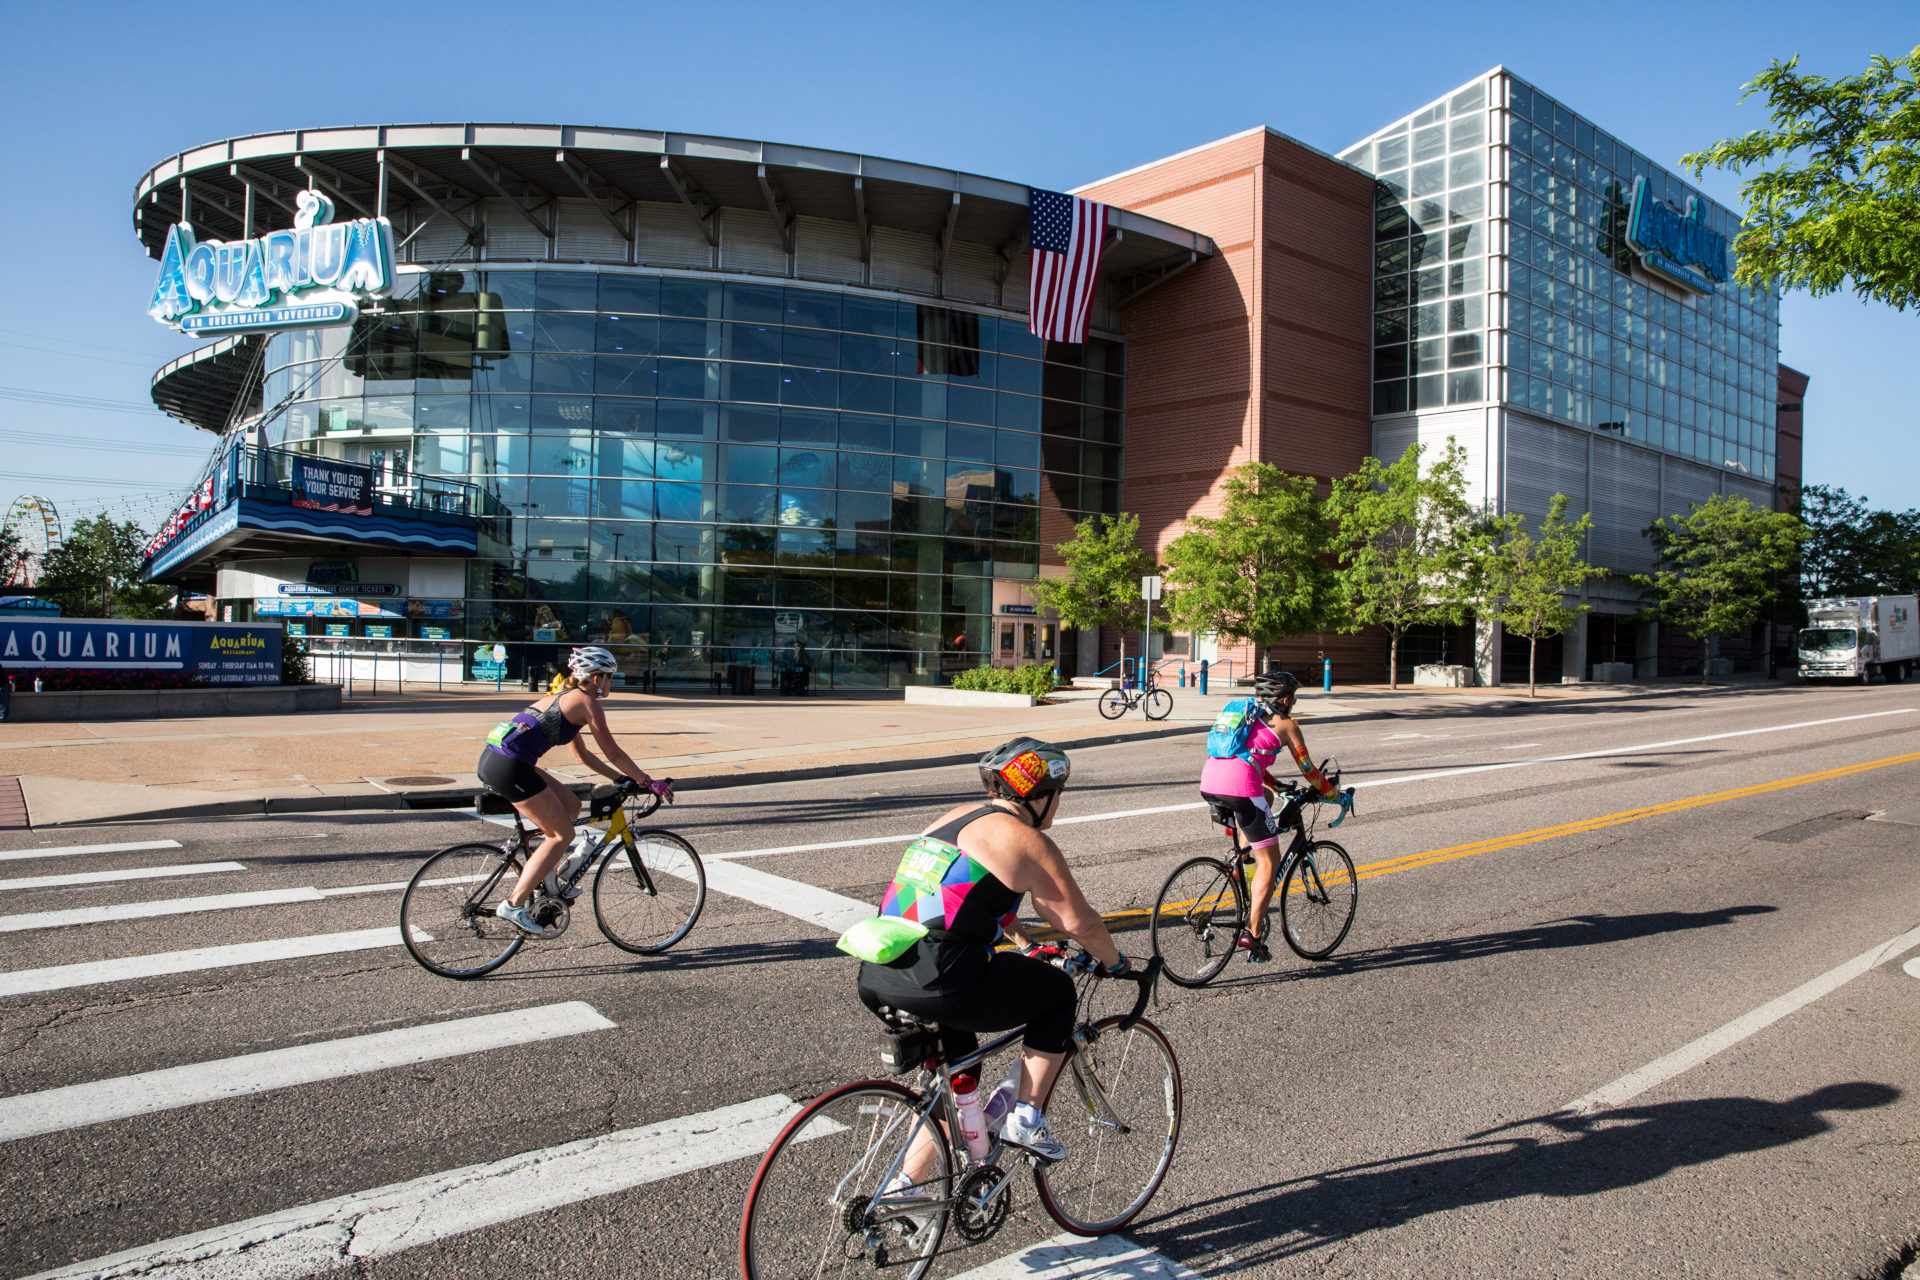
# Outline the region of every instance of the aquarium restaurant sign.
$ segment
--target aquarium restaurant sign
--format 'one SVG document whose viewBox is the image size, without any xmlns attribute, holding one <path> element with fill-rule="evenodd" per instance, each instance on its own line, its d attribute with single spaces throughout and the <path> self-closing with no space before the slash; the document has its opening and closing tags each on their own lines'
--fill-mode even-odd
<svg viewBox="0 0 1920 1280">
<path fill-rule="evenodd" d="M 184 332 L 210 334 L 291 327 L 310 327 L 351 323 L 364 303 L 390 294 L 393 284 L 395 252 L 390 222 L 382 216 L 335 223 L 333 201 L 314 189 L 297 196 L 294 227 L 239 241 L 196 241 L 191 226 L 180 222 L 169 229 L 149 310 L 156 319 Z"/>
</svg>

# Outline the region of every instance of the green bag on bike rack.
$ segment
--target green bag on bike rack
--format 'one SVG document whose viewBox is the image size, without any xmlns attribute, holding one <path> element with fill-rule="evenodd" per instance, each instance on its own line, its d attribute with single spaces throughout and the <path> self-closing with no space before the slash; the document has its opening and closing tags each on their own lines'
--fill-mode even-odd
<svg viewBox="0 0 1920 1280">
<path fill-rule="evenodd" d="M 858 923 L 843 934 L 836 942 L 837 948 L 861 960 L 877 964 L 890 964 L 927 934 L 928 928 L 915 922 L 893 917 L 876 917 Z"/>
</svg>

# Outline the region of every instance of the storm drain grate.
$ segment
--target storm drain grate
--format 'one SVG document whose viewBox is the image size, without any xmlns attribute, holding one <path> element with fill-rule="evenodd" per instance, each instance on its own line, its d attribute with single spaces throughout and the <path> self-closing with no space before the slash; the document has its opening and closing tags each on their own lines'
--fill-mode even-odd
<svg viewBox="0 0 1920 1280">
<path fill-rule="evenodd" d="M 29 824 L 27 811 L 22 790 L 17 776 L 0 777 L 0 830 L 26 830 Z"/>
<path fill-rule="evenodd" d="M 408 787 L 443 786 L 450 785 L 455 781 L 449 777 L 433 776 L 405 776 L 384 779 L 386 785 Z"/>
</svg>

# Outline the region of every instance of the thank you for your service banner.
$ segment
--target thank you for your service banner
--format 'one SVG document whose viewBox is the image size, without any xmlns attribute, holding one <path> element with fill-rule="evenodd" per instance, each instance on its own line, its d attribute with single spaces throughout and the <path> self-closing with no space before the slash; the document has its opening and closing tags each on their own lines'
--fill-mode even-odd
<svg viewBox="0 0 1920 1280">
<path fill-rule="evenodd" d="M 372 472 L 370 468 L 318 458 L 294 458 L 292 462 L 291 486 L 293 490 L 293 506 L 356 515 L 371 515 Z"/>
<path fill-rule="evenodd" d="M 54 619 L 0 618 L 0 666 L 12 671 L 55 669 L 98 671 L 153 671 L 195 675 L 212 685 L 280 684 L 281 628 L 277 625 L 206 623 L 161 623 Z"/>
</svg>

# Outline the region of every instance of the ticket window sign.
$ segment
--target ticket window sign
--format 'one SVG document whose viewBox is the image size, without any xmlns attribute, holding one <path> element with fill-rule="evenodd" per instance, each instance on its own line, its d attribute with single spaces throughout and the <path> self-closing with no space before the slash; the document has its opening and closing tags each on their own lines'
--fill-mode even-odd
<svg viewBox="0 0 1920 1280">
<path fill-rule="evenodd" d="M 286 624 L 286 630 L 289 635 L 300 637 L 304 637 L 308 635 L 308 625 L 303 622 L 291 622 Z"/>
<path fill-rule="evenodd" d="M 239 241 L 198 241 L 188 222 L 170 227 L 148 312 L 157 320 L 186 333 L 214 333 L 351 324 L 363 305 L 391 294 L 396 256 L 390 221 L 382 216 L 335 223 L 332 199 L 311 188 L 295 196 L 294 227 Z"/>
<path fill-rule="evenodd" d="M 325 634 L 330 637 L 351 637 L 351 625 L 343 622 L 329 622 L 325 624 Z"/>
<path fill-rule="evenodd" d="M 391 639 L 393 634 L 392 624 L 368 624 L 365 628 L 365 637 L 372 639 Z"/>
</svg>

